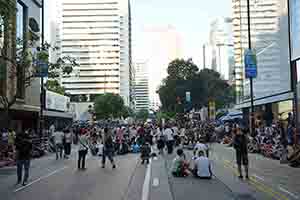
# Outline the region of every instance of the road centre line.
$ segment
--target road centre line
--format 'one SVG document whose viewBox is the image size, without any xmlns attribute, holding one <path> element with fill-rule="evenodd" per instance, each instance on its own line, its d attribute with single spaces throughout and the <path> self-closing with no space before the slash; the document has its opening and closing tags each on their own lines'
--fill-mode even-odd
<svg viewBox="0 0 300 200">
<path fill-rule="evenodd" d="M 293 198 L 298 199 L 300 198 L 295 194 L 287 190 L 280 186 L 278 186 L 278 189 L 281 190 L 281 191 L 286 193 L 293 197 Z"/>
<path fill-rule="evenodd" d="M 15 190 L 14 189 L 14 193 L 18 192 L 25 189 L 30 186 L 37 182 L 38 182 L 51 176 L 55 174 L 68 168 L 68 166 L 63 166 L 65 167 L 56 170 L 50 173 L 35 180 L 31 182 L 26 185 L 19 188 Z"/>
<path fill-rule="evenodd" d="M 148 165 L 147 164 L 147 169 L 144 181 L 142 193 L 142 200 L 148 200 L 149 196 L 150 183 L 151 179 L 151 169 L 152 161 L 150 158 L 150 161 Z"/>
</svg>

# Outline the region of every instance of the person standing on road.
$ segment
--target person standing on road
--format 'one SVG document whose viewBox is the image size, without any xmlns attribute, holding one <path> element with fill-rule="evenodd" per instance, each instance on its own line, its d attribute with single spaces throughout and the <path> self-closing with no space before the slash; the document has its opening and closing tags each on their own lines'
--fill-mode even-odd
<svg viewBox="0 0 300 200">
<path fill-rule="evenodd" d="M 55 144 L 56 152 L 56 160 L 59 160 L 57 159 L 62 158 L 64 145 L 63 146 L 64 134 L 60 128 L 55 132 L 54 133 L 53 135 Z"/>
<path fill-rule="evenodd" d="M 68 159 L 71 153 L 71 148 L 72 138 L 72 134 L 69 129 L 65 129 L 64 132 L 64 157 Z"/>
<path fill-rule="evenodd" d="M 30 161 L 31 157 L 32 146 L 32 142 L 28 134 L 28 132 L 21 132 L 23 133 L 19 133 L 16 138 L 16 150 L 17 156 L 16 154 L 17 164 L 17 184 L 20 184 L 22 181 L 22 177 L 23 179 L 23 186 L 27 185 L 27 183 L 29 176 Z M 23 167 L 24 169 L 24 179 L 22 175 L 23 173 Z"/>
<path fill-rule="evenodd" d="M 111 135 L 108 130 L 108 128 L 105 128 L 104 131 L 104 146 L 102 158 L 102 168 L 106 168 L 105 167 L 106 158 L 107 156 L 110 161 L 113 169 L 117 167 L 116 166 L 113 158 L 114 152 L 114 144 L 113 139 Z"/>
<path fill-rule="evenodd" d="M 78 139 L 79 144 L 78 155 L 78 170 L 84 170 L 86 169 L 85 164 L 86 160 L 86 156 L 88 152 L 88 138 L 87 131 L 81 133 Z"/>
<path fill-rule="evenodd" d="M 241 165 L 243 165 L 245 170 L 246 178 L 247 179 L 249 179 L 248 170 L 248 141 L 247 137 L 243 132 L 239 126 L 240 125 L 236 125 L 236 132 L 233 141 L 233 147 L 235 148 L 236 152 L 236 157 L 238 168 L 239 174 L 239 178 L 243 179 L 242 169 Z"/>
<path fill-rule="evenodd" d="M 173 132 L 169 125 L 166 125 L 166 129 L 164 130 L 164 134 L 166 137 L 166 141 L 167 139 L 166 143 L 168 151 L 168 154 L 172 154 L 173 153 L 173 149 L 174 141 Z"/>
</svg>

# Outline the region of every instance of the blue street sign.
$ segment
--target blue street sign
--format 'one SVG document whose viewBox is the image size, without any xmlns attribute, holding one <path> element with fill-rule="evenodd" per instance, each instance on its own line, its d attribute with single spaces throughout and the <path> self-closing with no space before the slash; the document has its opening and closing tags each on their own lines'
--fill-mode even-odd
<svg viewBox="0 0 300 200">
<path fill-rule="evenodd" d="M 41 61 L 36 61 L 36 68 L 37 66 L 36 73 L 36 77 L 47 77 L 48 75 L 48 63 Z"/>
<path fill-rule="evenodd" d="M 256 55 L 254 51 L 250 49 L 247 49 L 245 52 L 245 59 L 244 57 L 245 65 L 245 74 L 246 78 L 253 78 L 257 77 L 257 62 Z"/>
</svg>

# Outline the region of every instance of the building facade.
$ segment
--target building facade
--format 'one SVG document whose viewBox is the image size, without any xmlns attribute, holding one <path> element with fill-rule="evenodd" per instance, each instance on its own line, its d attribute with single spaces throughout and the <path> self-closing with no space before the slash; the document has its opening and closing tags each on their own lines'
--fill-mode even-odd
<svg viewBox="0 0 300 200">
<path fill-rule="evenodd" d="M 70 77 L 63 77 L 62 83 L 68 93 L 72 95 L 88 95 L 108 93 L 113 93 L 120 94 L 123 98 L 126 104 L 130 105 L 131 95 L 131 27 L 130 4 L 129 0 L 63 0 L 62 9 L 62 56 L 70 56 L 75 58 L 79 66 Z"/>
<path fill-rule="evenodd" d="M 36 52 L 35 49 L 40 45 L 41 27 L 40 19 L 41 7 L 41 1 L 37 0 L 18 0 L 11 3 L 16 5 L 16 13 L 11 16 L 11 20 L 16 22 L 14 24 L 16 32 L 12 31 L 2 24 L 0 28 L 0 47 L 1 53 L 5 53 L 6 60 L 0 59 L 1 66 L 0 69 L 0 127 L 7 126 L 17 131 L 28 128 L 37 129 L 38 123 L 38 118 L 40 107 L 40 82 L 38 78 L 34 78 L 30 79 L 30 84 L 26 83 L 24 80 L 32 70 L 32 64 L 24 65 L 22 64 L 15 66 L 8 60 L 17 58 L 17 63 L 21 58 L 20 51 L 17 51 L 17 49 L 28 51 L 34 56 Z M 8 109 L 8 113 L 6 113 L 7 108 L 7 104 L 11 104 Z M 29 33 L 32 37 L 28 38 Z M 11 124 L 3 124 L 9 122 Z"/>
<path fill-rule="evenodd" d="M 149 80 L 148 67 L 147 62 L 138 62 L 134 63 L 134 71 L 135 69 L 134 78 L 134 91 L 135 109 L 136 111 L 143 110 L 141 109 L 149 110 Z"/>
<path fill-rule="evenodd" d="M 279 103 L 277 102 L 287 101 L 293 98 L 291 91 L 291 76 L 289 60 L 289 41 L 288 22 L 288 10 L 287 1 L 283 0 L 252 0 L 250 3 L 251 35 L 251 44 L 256 53 L 258 66 L 258 73 L 257 77 L 253 79 L 254 99 L 254 103 L 257 108 L 270 112 L 278 113 Z M 234 41 L 235 63 L 235 83 L 237 95 L 238 108 L 249 108 L 250 104 L 250 81 L 245 79 L 244 70 L 244 52 L 248 47 L 248 33 L 247 10 L 247 0 L 233 0 L 233 23 Z"/>
<path fill-rule="evenodd" d="M 232 30 L 232 19 L 230 18 L 218 18 L 211 23 L 209 41 L 209 47 L 211 47 L 211 60 L 209 60 L 210 68 L 220 73 L 222 79 L 232 82 L 233 82 L 234 59 L 233 37 Z"/>
</svg>

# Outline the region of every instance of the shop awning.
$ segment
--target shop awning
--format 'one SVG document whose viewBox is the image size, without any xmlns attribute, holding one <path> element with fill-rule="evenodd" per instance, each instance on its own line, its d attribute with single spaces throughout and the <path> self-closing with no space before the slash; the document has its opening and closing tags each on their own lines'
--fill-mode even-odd
<svg viewBox="0 0 300 200">
<path fill-rule="evenodd" d="M 262 105 L 270 103 L 274 103 L 288 100 L 292 100 L 293 98 L 293 94 L 292 92 L 288 92 L 286 93 L 282 93 L 278 95 L 275 95 L 259 99 L 254 101 L 254 104 L 255 106 Z M 238 109 L 247 108 L 251 106 L 251 102 L 249 101 L 245 102 L 244 103 L 235 105 L 235 107 L 233 108 Z"/>
</svg>

